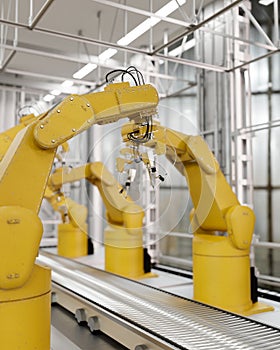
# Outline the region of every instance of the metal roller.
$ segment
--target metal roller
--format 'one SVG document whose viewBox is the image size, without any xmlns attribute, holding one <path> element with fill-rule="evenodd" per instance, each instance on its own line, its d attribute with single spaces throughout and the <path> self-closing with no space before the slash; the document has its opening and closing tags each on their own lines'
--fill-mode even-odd
<svg viewBox="0 0 280 350">
<path fill-rule="evenodd" d="M 131 324 L 140 331 L 144 331 L 165 344 L 164 348 L 168 349 L 211 350 L 219 350 L 223 349 L 234 350 L 273 350 L 280 349 L 280 329 L 221 310 L 188 299 L 173 295 L 164 291 L 96 269 L 45 252 L 40 255 L 38 260 L 52 268 L 53 274 L 53 282 L 70 290 L 77 295 L 87 299 L 92 303 Z"/>
</svg>

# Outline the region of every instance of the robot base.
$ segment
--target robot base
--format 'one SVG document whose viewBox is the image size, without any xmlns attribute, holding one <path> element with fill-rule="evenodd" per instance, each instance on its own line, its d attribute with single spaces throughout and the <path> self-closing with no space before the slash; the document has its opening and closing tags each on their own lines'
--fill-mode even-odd
<svg viewBox="0 0 280 350">
<path fill-rule="evenodd" d="M 267 311 L 273 311 L 274 308 L 259 302 L 253 304 L 251 300 L 250 279 L 250 267 L 249 250 L 242 250 L 234 248 L 227 236 L 218 236 L 207 234 L 195 234 L 193 241 L 193 264 L 194 286 L 194 299 L 200 302 L 214 306 L 235 313 L 246 316 Z"/>
<path fill-rule="evenodd" d="M 156 277 L 157 275 L 153 273 L 144 273 L 144 256 L 143 245 L 142 230 L 135 230 L 135 233 L 129 233 L 129 230 L 120 226 L 114 225 L 108 225 L 104 232 L 105 254 L 105 271 L 123 276 L 132 279 L 138 279 Z"/>
<path fill-rule="evenodd" d="M 51 310 L 50 306 L 51 290 L 51 273 L 50 269 L 35 264 L 30 278 L 24 286 L 20 288 L 8 290 L 0 290 L 0 337 L 1 343 L 0 348 L 4 350 L 33 350 L 37 349 L 44 350 L 50 350 L 50 314 Z"/>
<path fill-rule="evenodd" d="M 82 230 L 78 227 L 73 226 L 71 223 L 63 223 L 58 225 L 58 255 L 71 258 L 75 258 L 87 255 L 88 251 L 88 237 L 85 231 Z"/>
</svg>

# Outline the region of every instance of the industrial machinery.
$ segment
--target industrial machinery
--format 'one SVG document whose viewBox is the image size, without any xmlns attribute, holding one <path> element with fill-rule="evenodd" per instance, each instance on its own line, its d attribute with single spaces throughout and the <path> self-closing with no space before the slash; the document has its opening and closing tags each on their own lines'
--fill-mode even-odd
<svg viewBox="0 0 280 350">
<path fill-rule="evenodd" d="M 52 192 L 53 207 L 61 207 L 64 216 L 64 210 L 63 206 L 68 204 L 69 199 L 65 199 L 60 191 L 62 184 L 70 183 L 84 179 L 93 185 L 97 187 L 105 205 L 106 211 L 107 226 L 104 233 L 105 259 L 105 270 L 120 275 L 130 278 L 152 277 L 154 275 L 148 269 L 144 269 L 144 256 L 142 224 L 144 213 L 142 208 L 134 203 L 114 177 L 105 166 L 102 162 L 93 162 L 74 168 L 68 168 L 62 167 L 57 169 L 50 177 L 48 184 L 48 189 Z M 85 250 L 86 214 L 85 208 L 70 200 L 69 205 L 70 222 L 59 224 L 58 233 L 58 251 L 59 255 L 70 257 L 76 257 Z"/>
<path fill-rule="evenodd" d="M 44 197 L 51 205 L 54 210 L 59 213 L 62 221 L 57 227 L 57 235 L 58 239 L 57 248 L 57 253 L 62 256 L 73 258 L 84 256 L 88 254 L 88 240 L 87 217 L 88 211 L 86 206 L 78 203 L 65 195 L 61 190 L 54 191 L 47 185 L 45 192 Z M 52 175 L 51 174 L 49 182 L 50 183 Z"/>
<path fill-rule="evenodd" d="M 130 122 L 122 127 L 123 140 L 127 142 L 137 149 L 140 143 L 153 148 L 156 153 L 165 155 L 187 180 L 190 193 L 194 208 L 191 213 L 191 224 L 194 235 L 193 242 L 193 269 L 194 299 L 201 302 L 240 314 L 246 315 L 273 310 L 273 308 L 257 301 L 251 292 L 251 274 L 249 253 L 254 227 L 255 217 L 253 211 L 248 207 L 240 204 L 224 176 L 215 157 L 202 137 L 187 135 L 162 126 L 157 123 L 150 124 L 149 127 Z M 147 168 L 151 171 L 149 166 L 147 167 L 147 156 L 144 152 L 144 162 Z M 142 158 L 140 153 L 138 159 Z"/>
<path fill-rule="evenodd" d="M 57 236 L 64 237 L 62 236 L 68 237 L 67 241 L 62 242 L 61 239 L 58 248 L 58 254 L 64 256 L 73 258 L 82 256 L 88 254 L 88 250 L 94 250 L 87 246 L 91 246 L 91 242 L 88 237 L 87 232 L 87 225 L 86 221 L 87 217 L 87 208 L 68 197 L 67 197 L 60 191 L 54 191 L 47 185 L 45 192 L 44 197 L 51 205 L 54 210 L 60 213 L 62 223 L 58 225 L 58 233 L 62 232 Z M 1 133 L 0 134 L 0 159 L 1 161 L 13 140 L 18 132 L 37 119 L 34 115 L 27 115 L 20 118 L 19 124 Z M 61 150 L 55 154 L 55 158 L 63 164 L 63 154 L 69 151 L 69 144 L 66 142 L 61 145 Z"/>
<path fill-rule="evenodd" d="M 69 96 L 49 111 L 37 117 L 35 121 L 18 132 L 4 156 L 0 165 L 0 241 L 0 299 L 1 303 L 0 318 L 0 329 L 1 348 L 12 350 L 20 348 L 24 350 L 31 350 L 35 349 L 50 350 L 50 268 L 34 264 L 42 234 L 42 224 L 38 216 L 39 211 L 58 146 L 95 124 L 111 123 L 123 118 L 137 119 L 140 123 L 148 117 L 154 114 L 158 103 L 158 93 L 151 85 L 135 86 L 131 87 L 128 83 L 115 83 L 106 87 L 103 92 Z M 127 222 L 130 231 L 139 229 L 139 222 L 131 221 L 128 217 Z"/>
</svg>

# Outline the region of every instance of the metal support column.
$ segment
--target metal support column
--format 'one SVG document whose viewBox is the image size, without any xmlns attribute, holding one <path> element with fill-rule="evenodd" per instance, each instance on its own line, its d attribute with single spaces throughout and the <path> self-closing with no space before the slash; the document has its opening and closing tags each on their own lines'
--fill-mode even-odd
<svg viewBox="0 0 280 350">
<path fill-rule="evenodd" d="M 242 130 L 251 124 L 250 105 L 251 105 L 250 96 L 250 86 L 246 86 L 245 83 L 249 68 L 245 66 L 241 69 L 237 69 L 230 74 L 231 96 L 231 114 L 232 150 L 232 184 L 237 196 L 242 204 L 253 207 L 253 189 L 252 166 L 252 135 L 249 133 L 242 133 Z M 233 18 L 233 23 L 232 27 L 234 32 L 233 35 L 237 37 L 244 37 L 249 40 L 249 32 L 250 22 L 248 17 L 245 12 L 240 12 L 238 7 L 232 10 Z M 232 62 L 234 66 L 238 65 L 242 62 L 249 60 L 249 44 L 233 41 L 233 55 Z M 243 4 L 250 10 L 250 1 Z"/>
</svg>

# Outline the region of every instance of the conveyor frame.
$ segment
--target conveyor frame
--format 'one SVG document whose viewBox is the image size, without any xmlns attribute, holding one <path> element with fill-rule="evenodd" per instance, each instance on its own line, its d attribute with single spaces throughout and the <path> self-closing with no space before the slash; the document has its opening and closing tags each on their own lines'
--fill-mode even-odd
<svg viewBox="0 0 280 350">
<path fill-rule="evenodd" d="M 57 293 L 58 303 L 73 313 L 79 308 L 85 308 L 89 317 L 98 316 L 99 329 L 130 349 L 135 349 L 140 345 L 144 345 L 151 349 L 224 350 L 236 350 L 240 349 L 247 350 L 275 350 L 280 348 L 280 329 L 237 315 L 156 289 L 138 282 L 133 281 L 59 257 L 44 252 L 38 260 L 49 265 L 53 271 L 53 290 Z"/>
</svg>

